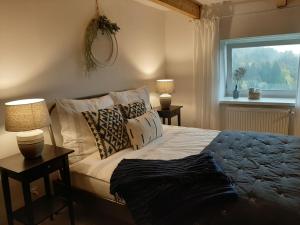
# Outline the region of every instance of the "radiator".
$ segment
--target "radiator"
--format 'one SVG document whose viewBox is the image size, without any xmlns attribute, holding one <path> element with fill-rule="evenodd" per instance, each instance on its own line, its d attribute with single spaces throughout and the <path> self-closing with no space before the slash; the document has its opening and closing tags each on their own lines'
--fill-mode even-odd
<svg viewBox="0 0 300 225">
<path fill-rule="evenodd" d="M 232 130 L 249 131 L 268 132 L 278 134 L 284 134 L 289 135 L 290 115 L 290 110 L 286 109 L 276 109 L 258 108 L 236 107 L 226 107 L 225 112 L 225 129 Z"/>
</svg>

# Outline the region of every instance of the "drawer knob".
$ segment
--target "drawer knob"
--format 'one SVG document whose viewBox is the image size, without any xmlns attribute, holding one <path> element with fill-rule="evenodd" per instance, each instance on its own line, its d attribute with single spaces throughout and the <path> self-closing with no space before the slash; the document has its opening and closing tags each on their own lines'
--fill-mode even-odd
<svg viewBox="0 0 300 225">
<path fill-rule="evenodd" d="M 51 167 L 51 165 L 48 165 L 47 168 L 50 169 Z"/>
</svg>

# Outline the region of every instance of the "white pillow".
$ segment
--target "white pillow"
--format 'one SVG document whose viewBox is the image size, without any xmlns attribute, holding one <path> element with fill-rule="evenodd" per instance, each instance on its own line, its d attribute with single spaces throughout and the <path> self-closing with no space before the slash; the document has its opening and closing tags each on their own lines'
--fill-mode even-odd
<svg viewBox="0 0 300 225">
<path fill-rule="evenodd" d="M 143 115 L 139 117 L 132 119 L 128 119 L 126 126 L 127 132 L 133 147 L 136 150 L 140 149 L 159 137 L 161 137 L 163 133 L 163 127 L 162 127 L 160 118 L 156 110 L 150 110 Z"/>
<path fill-rule="evenodd" d="M 84 100 L 76 100 L 64 99 L 56 100 L 57 110 L 61 127 L 61 132 L 63 139 L 63 147 L 72 149 L 76 152 L 70 155 L 70 163 L 74 163 L 83 159 L 94 152 L 98 151 L 95 141 L 94 137 L 91 133 L 88 125 L 83 117 L 82 112 L 89 111 L 97 111 L 108 107 L 113 106 L 113 102 L 112 98 L 108 95 L 103 97 Z"/>
<path fill-rule="evenodd" d="M 149 110 L 153 107 L 151 107 L 150 99 L 150 95 L 147 87 L 142 87 L 134 90 L 130 90 L 121 92 L 110 92 L 110 96 L 111 96 L 113 100 L 116 105 L 119 104 L 126 105 L 131 103 L 136 102 L 142 99 L 143 100 L 144 100 L 146 107 L 147 110 Z"/>
</svg>

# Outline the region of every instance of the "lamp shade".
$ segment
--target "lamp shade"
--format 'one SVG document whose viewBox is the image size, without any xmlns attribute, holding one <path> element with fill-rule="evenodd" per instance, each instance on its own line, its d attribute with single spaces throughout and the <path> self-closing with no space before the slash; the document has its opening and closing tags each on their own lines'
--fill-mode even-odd
<svg viewBox="0 0 300 225">
<path fill-rule="evenodd" d="M 21 100 L 5 103 L 5 128 L 7 131 L 16 132 L 28 131 L 38 129 L 49 126 L 51 121 L 49 114 L 48 109 L 44 100 L 45 99 L 28 99 L 24 100 Z"/>
<path fill-rule="evenodd" d="M 157 92 L 161 94 L 172 94 L 175 88 L 174 80 L 170 79 L 166 79 L 162 80 L 157 80 Z"/>
</svg>

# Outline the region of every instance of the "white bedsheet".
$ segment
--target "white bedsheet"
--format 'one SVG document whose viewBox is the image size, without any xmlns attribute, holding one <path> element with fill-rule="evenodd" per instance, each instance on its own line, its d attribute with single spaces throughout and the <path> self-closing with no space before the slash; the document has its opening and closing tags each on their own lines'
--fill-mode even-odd
<svg viewBox="0 0 300 225">
<path fill-rule="evenodd" d="M 191 128 L 172 126 L 164 126 L 164 136 L 151 143 L 140 150 L 135 151 L 132 149 L 126 149 L 115 154 L 104 160 L 100 160 L 99 153 L 95 152 L 83 160 L 70 166 L 72 182 L 73 186 L 86 191 L 93 193 L 102 198 L 115 201 L 115 197 L 111 195 L 109 190 L 110 184 L 110 179 L 114 170 L 122 159 L 154 159 L 167 160 L 183 158 L 187 156 L 198 154 L 218 135 L 219 131 L 199 129 L 197 128 Z"/>
</svg>

